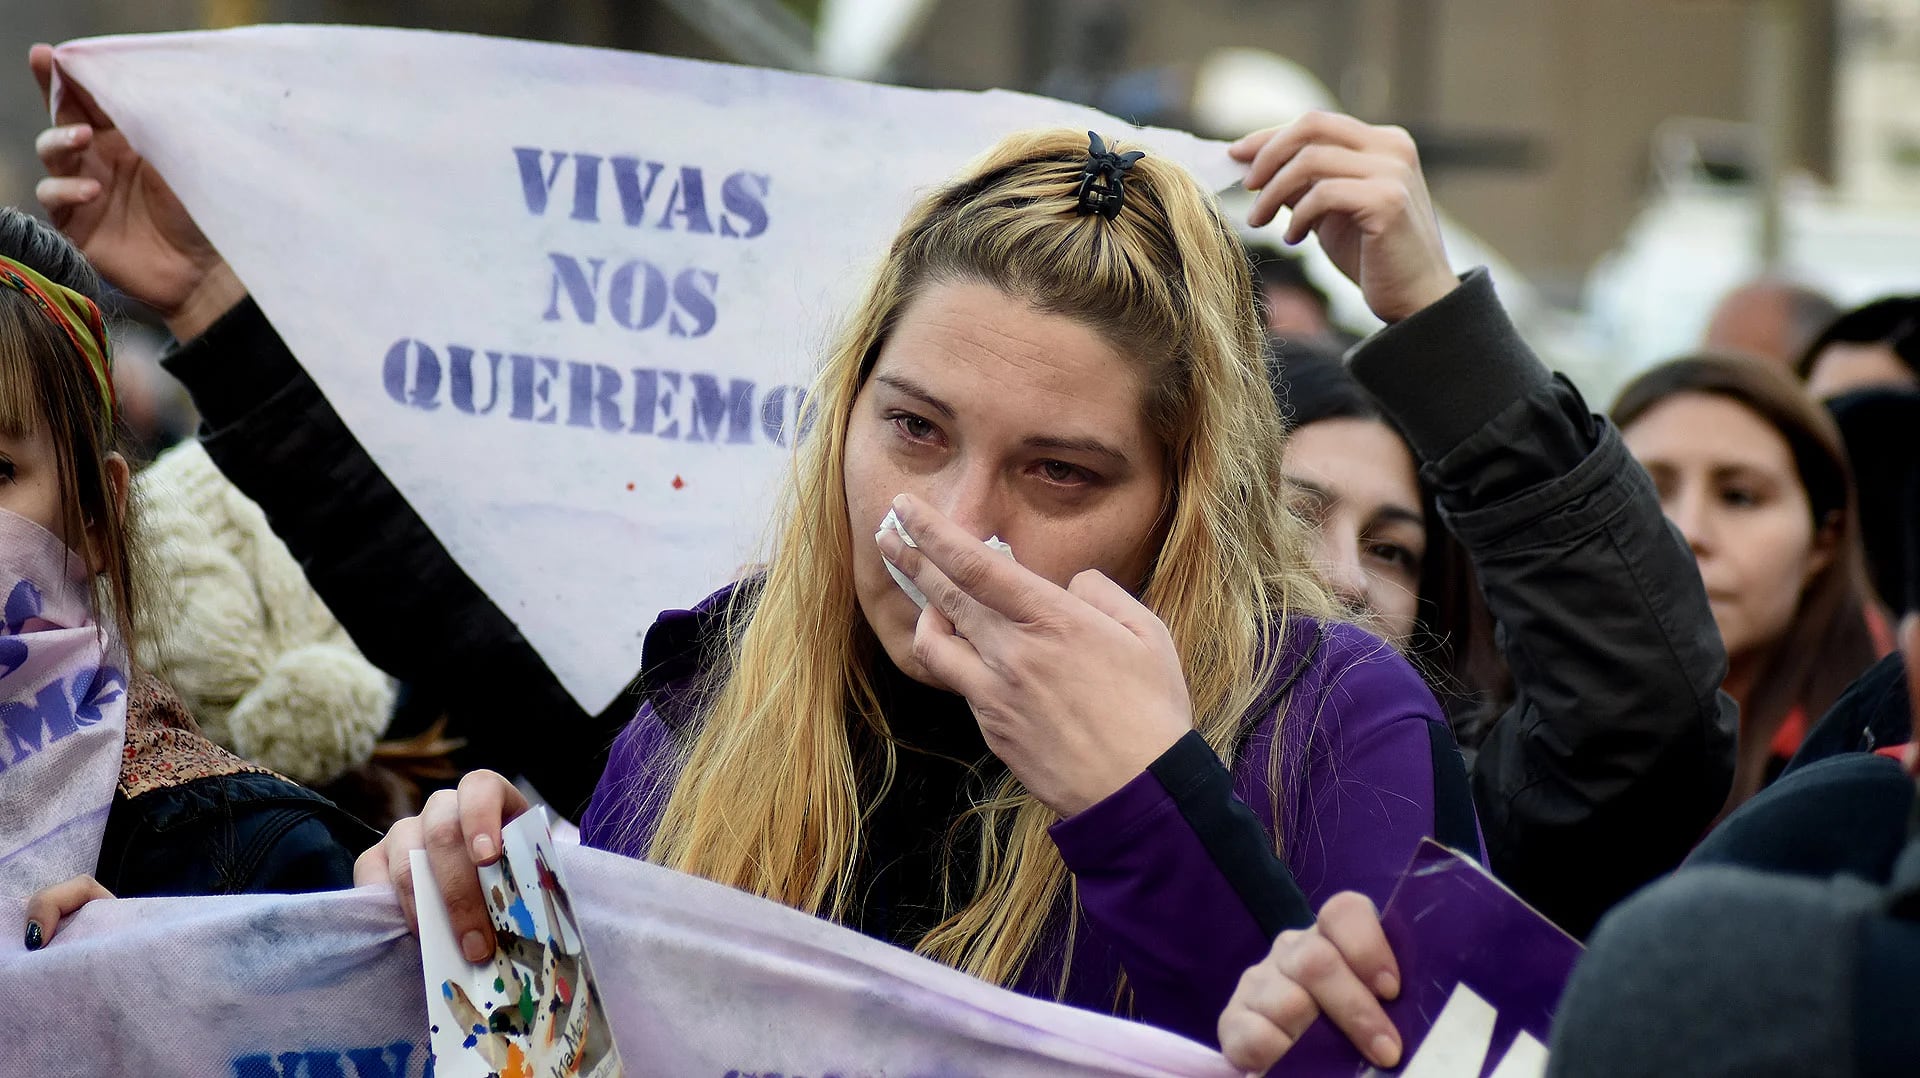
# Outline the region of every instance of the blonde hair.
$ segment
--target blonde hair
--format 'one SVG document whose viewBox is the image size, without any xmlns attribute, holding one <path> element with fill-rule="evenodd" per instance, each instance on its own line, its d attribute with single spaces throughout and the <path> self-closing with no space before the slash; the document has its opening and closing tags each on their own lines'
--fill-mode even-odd
<svg viewBox="0 0 1920 1078">
<path fill-rule="evenodd" d="M 1147 422 L 1166 448 L 1172 484 L 1158 529 L 1164 537 L 1141 597 L 1169 628 L 1180 655 L 1199 733 L 1230 760 L 1244 721 L 1272 679 L 1287 614 L 1334 616 L 1334 607 L 1308 573 L 1306 527 L 1283 508 L 1281 466 L 1283 427 L 1270 392 L 1246 256 L 1212 200 L 1178 164 L 1148 155 L 1127 173 L 1125 208 L 1111 220 L 1075 209 L 1089 140 L 1075 131 L 1018 134 L 1001 142 L 959 180 L 921 200 L 908 216 L 816 381 L 810 404 L 815 425 L 798 449 L 777 545 L 760 588 L 729 611 L 729 660 L 704 689 L 700 729 L 686 749 L 651 839 L 649 860 L 840 920 L 855 900 L 865 821 L 893 779 L 895 756 L 868 672 L 877 644 L 857 610 L 844 475 L 846 437 L 853 405 L 889 333 L 911 300 L 931 284 L 976 280 L 1093 328 L 1145 370 Z M 1046 829 L 1058 818 L 1009 776 L 973 811 L 982 833 L 970 899 L 919 940 L 917 951 L 995 983 L 1013 984 L 1071 883 Z M 859 720 L 879 735 L 878 788 L 863 789 L 851 728 Z"/>
</svg>

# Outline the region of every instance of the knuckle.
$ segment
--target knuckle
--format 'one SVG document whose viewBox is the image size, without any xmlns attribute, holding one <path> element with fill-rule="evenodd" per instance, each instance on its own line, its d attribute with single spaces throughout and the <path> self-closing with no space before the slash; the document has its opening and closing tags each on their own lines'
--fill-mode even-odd
<svg viewBox="0 0 1920 1078">
<path fill-rule="evenodd" d="M 1010 607 L 1009 614 L 1013 620 L 1029 626 L 1048 637 L 1058 637 L 1073 633 L 1084 624 L 1079 612 L 1050 601 L 1050 595 L 1029 595 L 1021 598 Z"/>
<path fill-rule="evenodd" d="M 1247 1006 L 1252 1006 L 1253 1001 L 1268 997 L 1285 983 L 1285 979 L 1273 962 L 1269 960 L 1254 965 L 1243 972 L 1236 990 L 1236 997 L 1245 1001 Z"/>
<path fill-rule="evenodd" d="M 1243 971 L 1238 980 L 1234 995 L 1237 1000 L 1243 999 L 1259 986 L 1264 978 L 1263 972 L 1268 967 L 1264 961 L 1249 967 Z"/>
<path fill-rule="evenodd" d="M 506 781 L 498 772 L 488 769 L 481 769 L 467 773 L 462 777 L 457 786 L 459 794 L 463 795 L 485 790 L 489 790 Z"/>
<path fill-rule="evenodd" d="M 917 624 L 912 643 L 912 654 L 917 661 L 931 669 L 937 664 L 937 648 L 933 632 L 924 620 Z"/>
<path fill-rule="evenodd" d="M 951 624 L 958 625 L 964 613 L 967 600 L 961 591 L 956 586 L 937 590 L 932 599 L 937 609 Z M 920 635 L 916 631 L 916 638 Z"/>
<path fill-rule="evenodd" d="M 450 922 L 456 926 L 463 923 L 484 920 L 486 915 L 484 907 L 478 896 L 462 891 L 445 895 L 445 902 Z"/>
<path fill-rule="evenodd" d="M 1238 1064 L 1251 1058 L 1255 1047 L 1255 1035 L 1249 1020 L 1232 1012 L 1221 1017 L 1218 1030 L 1222 1054 L 1230 1060 Z"/>
<path fill-rule="evenodd" d="M 426 825 L 423 833 L 428 847 L 457 848 L 464 847 L 465 841 L 461 822 L 457 816 L 443 816 Z"/>
<path fill-rule="evenodd" d="M 975 585 L 986 573 L 988 568 L 986 548 L 970 544 L 953 552 L 949 560 L 950 568 L 947 574 L 950 580 L 963 586 Z"/>
<path fill-rule="evenodd" d="M 1320 981 L 1335 973 L 1341 964 L 1341 959 L 1336 949 L 1324 938 L 1312 935 L 1292 951 L 1290 965 L 1296 981 Z"/>
<path fill-rule="evenodd" d="M 1280 992 L 1274 1017 L 1276 1024 L 1290 1030 L 1298 1031 L 1318 1017 L 1320 1010 L 1317 1002 L 1309 991 L 1297 983 L 1289 983 Z"/>
<path fill-rule="evenodd" d="M 1363 893 L 1352 891 L 1344 891 L 1331 896 L 1321 907 L 1320 914 L 1321 918 L 1346 919 L 1356 917 L 1375 917 L 1375 908 L 1371 899 Z"/>
</svg>

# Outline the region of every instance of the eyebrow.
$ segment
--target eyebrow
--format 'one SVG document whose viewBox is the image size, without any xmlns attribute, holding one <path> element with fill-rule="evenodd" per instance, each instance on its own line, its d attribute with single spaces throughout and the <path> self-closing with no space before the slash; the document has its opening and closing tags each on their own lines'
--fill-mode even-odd
<svg viewBox="0 0 1920 1078">
<path fill-rule="evenodd" d="M 1735 480 L 1744 480 L 1778 485 L 1786 479 L 1770 469 L 1743 462 L 1715 465 L 1710 472 L 1710 477 L 1716 481 Z"/>
<path fill-rule="evenodd" d="M 1399 505 L 1387 505 L 1381 507 L 1375 515 L 1375 519 L 1382 523 L 1405 523 L 1421 528 L 1425 528 L 1425 521 L 1422 515 L 1415 511 Z"/>
<path fill-rule="evenodd" d="M 1023 444 L 1029 448 L 1055 450 L 1087 454 L 1104 458 L 1115 465 L 1124 467 L 1130 463 L 1126 454 L 1096 439 L 1089 437 L 1036 436 L 1024 440 Z"/>
<path fill-rule="evenodd" d="M 1037 435 L 1023 440 L 1022 444 L 1028 448 L 1082 453 L 1106 459 L 1116 465 L 1123 466 L 1130 464 L 1130 458 L 1122 451 L 1096 438 L 1047 435 Z M 898 374 L 889 373 L 875 376 L 874 380 L 923 403 L 950 419 L 957 418 L 955 411 L 951 406 L 914 381 Z"/>
<path fill-rule="evenodd" d="M 890 387 L 901 393 L 921 401 L 951 420 L 956 414 L 953 408 L 932 393 L 906 377 L 890 373 L 875 376 L 874 380 Z"/>
<path fill-rule="evenodd" d="M 1334 500 L 1330 491 L 1316 483 L 1296 476 L 1284 475 L 1285 481 L 1293 486 L 1322 501 L 1329 502 Z"/>
<path fill-rule="evenodd" d="M 1382 523 L 1407 523 L 1424 529 L 1426 523 L 1422 513 L 1404 506 L 1390 504 L 1379 507 L 1372 519 Z M 1323 504 L 1332 504 L 1340 500 L 1331 490 L 1315 482 L 1295 476 L 1284 476 L 1286 482 Z"/>
</svg>

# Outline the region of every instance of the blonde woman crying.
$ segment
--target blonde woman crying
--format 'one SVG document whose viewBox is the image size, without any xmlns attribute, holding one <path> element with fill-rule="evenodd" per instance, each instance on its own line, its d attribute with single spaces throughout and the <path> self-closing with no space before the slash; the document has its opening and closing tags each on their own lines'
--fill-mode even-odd
<svg viewBox="0 0 1920 1078">
<path fill-rule="evenodd" d="M 1465 775 L 1439 704 L 1402 655 L 1351 621 L 1313 576 L 1306 525 L 1287 510 L 1281 462 L 1287 435 L 1270 390 L 1246 254 L 1213 198 L 1178 164 L 1077 130 L 1011 135 L 910 210 L 809 395 L 816 404 L 762 568 L 689 610 L 664 613 L 649 634 L 638 691 L 582 821 L 587 844 L 715 880 L 820 916 L 1021 992 L 1145 1021 L 1209 1043 L 1239 975 L 1333 895 L 1351 890 L 1380 904 L 1424 835 L 1480 849 Z M 391 653 L 412 683 L 517 639 L 379 475 L 162 183 L 140 201 L 108 196 L 142 169 L 104 117 L 75 110 L 43 138 L 43 204 L 122 288 L 155 306 L 186 344 L 170 363 L 200 401 L 234 481 L 266 508 L 340 619 L 378 661 L 379 612 L 404 599 L 412 644 L 446 654 Z M 1257 216 L 1291 205 L 1295 240 L 1316 228 L 1388 322 L 1405 320 L 1456 288 L 1405 133 L 1319 114 L 1234 148 L 1269 165 Z M 424 848 L 470 956 L 492 947 L 475 868 L 501 855 L 500 827 L 527 806 L 504 776 L 479 770 L 393 829 L 357 863 L 358 882 L 389 881 L 411 917 L 410 850 Z M 534 695 L 524 679 L 495 662 L 487 693 Z M 455 655 L 452 642 L 498 621 L 497 639 Z"/>
</svg>

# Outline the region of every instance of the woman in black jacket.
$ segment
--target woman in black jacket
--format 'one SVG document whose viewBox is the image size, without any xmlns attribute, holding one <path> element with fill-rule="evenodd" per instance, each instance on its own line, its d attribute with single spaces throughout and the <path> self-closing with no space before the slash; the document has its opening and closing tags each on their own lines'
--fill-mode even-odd
<svg viewBox="0 0 1920 1078">
<path fill-rule="evenodd" d="M 1663 517 L 1657 493 L 1608 420 L 1592 414 L 1569 382 L 1548 372 L 1511 327 L 1484 271 L 1475 270 L 1448 298 L 1371 338 L 1341 360 L 1280 345 L 1278 383 L 1293 432 L 1286 469 L 1306 493 L 1301 507 L 1324 521 L 1322 555 L 1335 588 L 1422 661 L 1465 750 L 1492 868 L 1515 891 L 1570 932 L 1583 936 L 1609 907 L 1678 864 L 1718 814 L 1732 780 L 1737 708 L 1719 688 L 1727 662 L 1691 552 Z M 1362 466 L 1374 497 L 1339 479 Z"/>
</svg>

